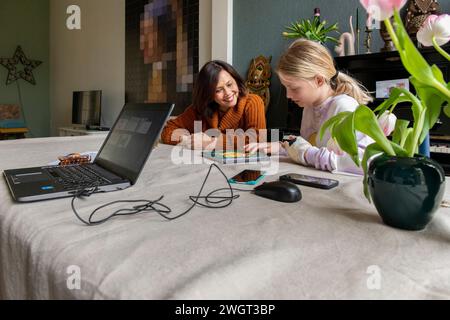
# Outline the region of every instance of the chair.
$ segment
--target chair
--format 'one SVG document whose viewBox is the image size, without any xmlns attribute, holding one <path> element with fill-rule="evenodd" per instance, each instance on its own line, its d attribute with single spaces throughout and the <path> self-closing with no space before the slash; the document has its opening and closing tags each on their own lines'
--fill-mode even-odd
<svg viewBox="0 0 450 320">
<path fill-rule="evenodd" d="M 25 123 L 21 118 L 20 109 L 19 105 L 11 104 L 0 104 L 0 140 L 13 139 L 25 138 L 25 134 L 28 130 Z"/>
</svg>

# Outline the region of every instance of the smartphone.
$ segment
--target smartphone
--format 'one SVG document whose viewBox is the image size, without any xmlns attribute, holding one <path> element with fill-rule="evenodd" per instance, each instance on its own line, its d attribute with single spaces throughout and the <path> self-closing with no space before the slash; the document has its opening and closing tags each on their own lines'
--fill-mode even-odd
<svg viewBox="0 0 450 320">
<path fill-rule="evenodd" d="M 265 175 L 262 171 L 258 170 L 244 170 L 239 173 L 228 180 L 231 183 L 254 185 L 258 183 Z"/>
<path fill-rule="evenodd" d="M 288 174 L 280 176 L 280 180 L 293 182 L 293 183 L 301 185 L 323 189 L 331 189 L 337 186 L 338 186 L 339 182 L 337 180 L 317 177 L 307 175 L 291 173 L 292 174 Z"/>
</svg>

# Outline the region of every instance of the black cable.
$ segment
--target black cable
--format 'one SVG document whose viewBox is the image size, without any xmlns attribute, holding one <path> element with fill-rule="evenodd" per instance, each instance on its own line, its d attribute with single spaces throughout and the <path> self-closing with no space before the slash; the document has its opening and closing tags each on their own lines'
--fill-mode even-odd
<svg viewBox="0 0 450 320">
<path fill-rule="evenodd" d="M 134 215 L 143 212 L 155 212 L 168 221 L 173 221 L 187 214 L 197 205 L 207 208 L 218 209 L 228 207 L 235 199 L 239 198 L 239 195 L 235 195 L 232 191 L 239 191 L 250 192 L 253 190 L 238 189 L 232 188 L 232 187 L 227 177 L 221 169 L 214 162 L 209 168 L 208 172 L 197 195 L 198 196 L 189 196 L 189 199 L 194 203 L 187 210 L 176 216 L 172 217 L 167 216 L 173 211 L 169 207 L 160 202 L 165 197 L 163 196 L 156 200 L 120 200 L 108 203 L 99 207 L 92 211 L 87 221 L 80 216 L 75 207 L 75 200 L 89 197 L 98 190 L 98 185 L 92 185 L 79 190 L 76 192 L 72 199 L 71 204 L 72 209 L 75 215 L 80 221 L 89 226 L 102 224 L 115 216 L 119 216 Z M 201 196 L 203 190 L 213 167 L 217 168 L 227 181 L 228 187 L 214 190 L 205 196 Z M 105 218 L 98 220 L 93 220 L 94 216 L 99 210 L 118 203 L 143 203 L 140 205 L 136 205 L 131 208 L 124 208 L 115 211 Z M 231 195 L 229 196 L 213 196 L 216 194 L 225 190 L 229 190 Z M 204 201 L 204 203 L 199 201 L 200 199 Z"/>
</svg>

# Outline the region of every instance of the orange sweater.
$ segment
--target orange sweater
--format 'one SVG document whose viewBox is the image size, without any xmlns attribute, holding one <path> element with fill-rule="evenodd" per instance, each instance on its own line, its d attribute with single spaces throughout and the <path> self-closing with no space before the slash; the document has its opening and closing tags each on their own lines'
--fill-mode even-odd
<svg viewBox="0 0 450 320">
<path fill-rule="evenodd" d="M 209 129 L 217 129 L 222 133 L 223 145 L 226 149 L 226 138 L 225 134 L 227 129 L 241 129 L 245 132 L 249 129 L 254 129 L 257 133 L 259 129 L 266 129 L 266 123 L 264 105 L 263 100 L 258 96 L 250 93 L 246 96 L 239 99 L 238 103 L 234 108 L 230 108 L 219 121 L 219 112 L 217 111 L 213 114 L 212 118 L 207 118 L 199 114 L 191 104 L 182 114 L 175 119 L 168 121 L 162 132 L 161 137 L 163 143 L 175 145 L 179 142 L 170 140 L 175 129 L 186 129 L 190 134 L 194 134 L 194 121 L 202 121 L 202 133 Z M 236 138 L 234 144 L 236 147 Z"/>
</svg>

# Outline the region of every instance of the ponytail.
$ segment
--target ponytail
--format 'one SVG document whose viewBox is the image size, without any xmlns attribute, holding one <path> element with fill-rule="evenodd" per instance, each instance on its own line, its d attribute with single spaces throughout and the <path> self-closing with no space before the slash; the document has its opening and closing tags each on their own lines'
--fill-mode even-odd
<svg viewBox="0 0 450 320">
<path fill-rule="evenodd" d="M 366 104 L 373 101 L 372 97 L 366 88 L 358 81 L 346 74 L 339 71 L 335 80 L 336 81 L 330 81 L 332 89 L 334 90 L 336 95 L 345 94 L 352 97 L 360 104 Z"/>
</svg>

